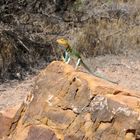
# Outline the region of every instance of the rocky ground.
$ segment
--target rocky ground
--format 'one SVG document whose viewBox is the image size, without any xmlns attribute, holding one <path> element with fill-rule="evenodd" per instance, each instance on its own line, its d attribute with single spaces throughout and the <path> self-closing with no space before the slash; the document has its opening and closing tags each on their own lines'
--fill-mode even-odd
<svg viewBox="0 0 140 140">
<path fill-rule="evenodd" d="M 0 110 L 5 108 L 14 106 L 22 102 L 26 96 L 33 88 L 34 80 L 41 69 L 46 67 L 51 61 L 60 59 L 60 55 L 62 52 L 57 45 L 55 41 L 58 37 L 64 37 L 69 38 L 71 44 L 79 50 L 84 57 L 84 60 L 89 67 L 95 72 L 97 72 L 107 78 L 118 82 L 118 84 L 132 90 L 140 92 L 140 6 L 139 8 L 140 2 L 139 0 L 130 1 L 132 0 L 124 1 L 120 0 L 116 1 L 93 1 L 89 0 L 85 1 L 77 0 L 65 0 L 61 3 L 55 3 L 50 0 L 46 1 L 40 0 L 35 0 L 31 1 L 27 0 L 18 1 L 12 0 L 4 0 L 0 2 Z"/>
<path fill-rule="evenodd" d="M 134 53 L 133 51 L 133 53 L 126 56 L 122 55 L 113 55 L 97 56 L 99 57 L 85 59 L 86 64 L 95 72 L 96 72 L 101 75 L 101 76 L 113 81 L 118 81 L 118 85 L 119 85 L 126 88 L 130 90 L 134 90 L 135 91 L 140 92 L 140 62 L 139 60 L 140 56 L 140 52 Z M 5 108 L 14 106 L 22 102 L 25 98 L 30 92 L 33 88 L 34 82 L 36 78 L 37 73 L 36 75 L 32 75 L 27 77 L 25 80 L 21 81 L 16 81 L 14 80 L 0 85 L 0 110 Z"/>
<path fill-rule="evenodd" d="M 84 72 L 77 71 L 71 66 L 59 61 L 55 61 L 50 64 L 47 68 L 42 71 L 37 78 L 35 86 L 32 92 L 32 98 L 23 104 L 18 107 L 10 108 L 4 111 L 0 111 L 0 139 L 5 140 L 47 140 L 94 140 L 103 139 L 105 140 L 112 139 L 129 140 L 140 139 L 140 122 L 139 118 L 140 114 L 140 96 L 138 91 L 138 93 L 126 89 L 93 76 Z"/>
</svg>

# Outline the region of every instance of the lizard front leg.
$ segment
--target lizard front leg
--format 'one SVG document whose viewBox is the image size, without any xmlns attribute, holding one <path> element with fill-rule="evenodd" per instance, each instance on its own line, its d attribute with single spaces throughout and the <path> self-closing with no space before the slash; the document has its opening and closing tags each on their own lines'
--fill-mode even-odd
<svg viewBox="0 0 140 140">
<path fill-rule="evenodd" d="M 67 65 L 69 63 L 71 59 L 67 51 L 65 53 L 64 61 Z"/>
<path fill-rule="evenodd" d="M 68 57 L 69 57 L 67 52 L 65 51 L 63 58 L 64 62 L 66 63 L 68 61 Z"/>
</svg>

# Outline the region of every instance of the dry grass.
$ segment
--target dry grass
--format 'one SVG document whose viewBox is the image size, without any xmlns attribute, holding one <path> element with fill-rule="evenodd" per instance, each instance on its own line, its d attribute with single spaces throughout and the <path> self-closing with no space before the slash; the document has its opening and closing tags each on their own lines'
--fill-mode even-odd
<svg viewBox="0 0 140 140">
<path fill-rule="evenodd" d="M 94 16 L 84 24 L 82 28 L 79 28 L 73 29 L 72 34 L 71 32 L 72 36 L 71 44 L 78 49 L 85 57 L 90 56 L 103 55 L 108 53 L 113 54 L 126 53 L 128 48 L 129 49 L 139 49 L 140 45 L 140 9 L 137 4 L 140 3 L 140 1 L 136 0 L 137 1 L 124 1 L 120 0 L 117 4 L 113 3 L 107 5 L 107 8 L 103 9 L 98 7 L 98 14 Z"/>
</svg>

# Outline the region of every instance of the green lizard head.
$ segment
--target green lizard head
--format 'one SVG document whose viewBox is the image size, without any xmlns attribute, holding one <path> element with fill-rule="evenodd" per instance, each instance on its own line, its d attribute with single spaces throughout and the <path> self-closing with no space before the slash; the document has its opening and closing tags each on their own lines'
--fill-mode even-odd
<svg viewBox="0 0 140 140">
<path fill-rule="evenodd" d="M 61 38 L 59 39 L 57 39 L 56 42 L 60 45 L 66 48 L 70 47 L 69 46 L 69 43 L 67 39 Z"/>
</svg>

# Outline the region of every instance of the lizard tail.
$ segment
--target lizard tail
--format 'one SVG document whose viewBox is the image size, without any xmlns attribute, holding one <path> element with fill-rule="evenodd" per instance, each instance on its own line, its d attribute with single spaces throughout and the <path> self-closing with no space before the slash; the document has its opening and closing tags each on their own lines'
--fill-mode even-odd
<svg viewBox="0 0 140 140">
<path fill-rule="evenodd" d="M 85 63 L 81 60 L 81 64 L 93 75 L 97 77 L 108 81 L 115 84 L 118 84 L 118 81 L 114 81 L 107 79 L 109 78 L 105 78 L 105 77 L 100 75 L 96 73 L 93 73 Z"/>
<path fill-rule="evenodd" d="M 81 62 L 80 62 L 83 66 L 84 68 L 88 70 L 88 72 L 92 73 L 92 72 L 86 64 L 81 60 Z"/>
</svg>

